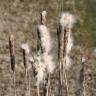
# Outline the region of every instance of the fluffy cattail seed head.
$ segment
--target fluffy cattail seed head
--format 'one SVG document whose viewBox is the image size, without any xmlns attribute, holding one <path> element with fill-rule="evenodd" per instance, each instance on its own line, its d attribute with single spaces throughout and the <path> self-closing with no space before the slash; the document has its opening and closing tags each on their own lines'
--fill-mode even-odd
<svg viewBox="0 0 96 96">
<path fill-rule="evenodd" d="M 29 69 L 29 65 L 28 67 L 27 62 L 29 60 L 27 60 L 29 52 L 29 48 L 28 44 L 22 44 L 21 47 L 23 54 L 23 61 L 25 69 Z"/>
<path fill-rule="evenodd" d="M 39 25 L 38 28 L 39 34 L 40 32 L 41 42 L 41 46 L 44 52 L 49 52 L 51 48 L 51 43 L 50 34 L 47 27 L 44 25 Z"/>
<path fill-rule="evenodd" d="M 59 57 L 64 59 L 64 66 L 67 70 L 70 66 L 72 61 L 71 62 L 70 53 L 73 45 L 73 41 L 71 33 L 71 29 L 73 25 L 75 22 L 75 16 L 67 12 L 63 13 L 62 12 L 59 22 L 59 31 L 58 31 L 60 35 L 59 40 L 60 38 L 60 43 L 59 41 L 60 45 L 60 51 L 61 57 Z M 62 55 L 63 53 L 63 57 Z"/>
<path fill-rule="evenodd" d="M 68 28 L 72 28 L 72 27 L 75 22 L 75 16 L 67 12 L 63 13 L 62 13 L 60 18 L 60 22 L 59 22 L 61 26 L 65 27 L 68 26 L 70 27 Z"/>
<path fill-rule="evenodd" d="M 47 12 L 46 11 L 42 11 L 41 16 L 41 24 L 44 25 L 46 24 L 46 14 Z"/>
<path fill-rule="evenodd" d="M 37 83 L 39 83 L 43 81 L 45 70 L 46 66 L 43 60 L 42 55 L 41 56 L 37 56 L 37 62 L 34 63 L 33 66 L 35 70 L 35 74 L 36 72 L 37 74 L 36 73 Z"/>
<path fill-rule="evenodd" d="M 46 16 L 47 12 L 45 10 L 43 11 L 42 12 L 42 16 Z"/>
<path fill-rule="evenodd" d="M 85 57 L 82 57 L 81 61 L 83 62 L 81 63 L 85 63 L 86 61 Z"/>
</svg>

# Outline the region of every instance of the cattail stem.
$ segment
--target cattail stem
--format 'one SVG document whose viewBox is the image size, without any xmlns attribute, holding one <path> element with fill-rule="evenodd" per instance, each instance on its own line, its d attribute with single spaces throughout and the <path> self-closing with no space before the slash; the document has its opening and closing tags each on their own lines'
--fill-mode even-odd
<svg viewBox="0 0 96 96">
<path fill-rule="evenodd" d="M 26 75 L 25 73 L 26 77 L 25 81 L 26 79 L 25 83 L 26 81 L 26 86 L 27 92 L 26 92 L 28 96 L 28 73 L 27 68 L 25 69 Z"/>
<path fill-rule="evenodd" d="M 59 95 L 62 96 L 62 75 L 63 77 L 62 72 L 62 64 L 60 62 L 59 69 Z"/>
<path fill-rule="evenodd" d="M 46 96 L 50 96 L 50 72 L 48 75 L 48 82 L 47 89 Z"/>
<path fill-rule="evenodd" d="M 70 96 L 69 91 L 69 85 L 68 84 L 67 73 L 65 69 L 64 74 L 64 78 L 66 86 L 67 94 L 67 96 Z"/>
<path fill-rule="evenodd" d="M 28 86 L 29 90 L 28 88 L 29 92 L 29 96 L 30 96 L 31 92 L 30 94 L 30 82 L 31 84 L 30 79 L 30 73 L 28 71 L 28 78 L 29 82 Z"/>
<path fill-rule="evenodd" d="M 83 96 L 86 96 L 86 89 L 85 87 L 86 81 L 84 76 L 83 87 Z"/>
<path fill-rule="evenodd" d="M 15 70 L 13 73 L 13 80 L 14 92 L 14 96 L 16 96 L 16 90 L 15 79 Z"/>
<path fill-rule="evenodd" d="M 38 96 L 40 96 L 40 92 L 39 85 L 39 81 L 37 84 L 37 88 Z"/>
<path fill-rule="evenodd" d="M 47 88 L 46 87 L 46 81 L 45 83 L 46 78 L 44 76 L 43 88 L 43 96 L 46 96 L 47 89 L 46 91 Z"/>
<path fill-rule="evenodd" d="M 85 58 L 83 56 L 81 59 L 81 64 L 80 77 L 80 83 L 82 88 L 83 86 L 82 90 L 83 88 L 83 96 L 86 96 L 86 90 L 85 85 L 86 83 L 85 76 L 84 72 L 85 74 L 85 69 L 84 71 L 85 65 L 84 67 L 85 63 Z"/>
<path fill-rule="evenodd" d="M 26 85 L 27 91 L 27 95 L 30 96 L 30 74 L 27 69 L 25 69 L 26 73 Z"/>
</svg>

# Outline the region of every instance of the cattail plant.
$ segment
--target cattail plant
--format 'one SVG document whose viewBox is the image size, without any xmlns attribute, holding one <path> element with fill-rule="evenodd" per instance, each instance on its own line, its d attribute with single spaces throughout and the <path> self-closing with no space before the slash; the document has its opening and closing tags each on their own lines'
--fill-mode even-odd
<svg viewBox="0 0 96 96">
<path fill-rule="evenodd" d="M 68 96 L 69 96 L 69 91 L 67 79 L 66 68 L 67 70 L 70 66 L 71 62 L 70 56 L 70 52 L 73 44 L 73 41 L 71 35 L 71 29 L 73 25 L 73 24 L 75 21 L 75 20 L 74 16 L 69 13 L 62 13 L 59 21 L 59 26 L 57 31 L 58 39 L 58 57 L 60 69 L 59 70 L 59 74 L 60 76 L 59 81 L 60 85 L 59 88 L 59 92 L 60 96 L 62 96 L 63 86 L 63 79 L 65 76 L 65 80 Z"/>
<path fill-rule="evenodd" d="M 26 77 L 26 84 L 27 88 L 28 96 L 30 96 L 30 73 L 28 71 L 28 66 L 27 62 L 28 64 L 27 60 L 28 62 L 27 58 L 29 53 L 29 48 L 28 44 L 23 44 L 21 45 L 23 56 L 23 61 L 25 69 Z"/>
<path fill-rule="evenodd" d="M 40 52 L 43 53 L 42 51 L 43 51 L 41 44 L 41 35 L 39 31 L 40 28 L 37 28 L 37 33 L 38 37 L 37 44 L 37 52 L 38 50 L 40 54 Z M 45 25 L 46 23 L 46 11 L 42 11 L 40 14 L 41 18 L 41 25 Z M 39 27 L 39 26 L 38 25 L 38 27 Z"/>
<path fill-rule="evenodd" d="M 15 86 L 16 88 L 15 83 L 15 51 L 14 40 L 14 36 L 11 34 L 9 38 L 9 44 L 10 56 L 11 68 L 11 69 L 13 73 L 13 79 L 14 91 L 14 95 L 16 96 L 16 90 Z"/>
<path fill-rule="evenodd" d="M 37 31 L 38 38 L 37 47 L 38 51 L 37 49 L 37 54 L 38 54 L 36 58 L 37 58 L 38 63 L 34 64 L 35 70 L 36 68 L 37 76 L 36 74 L 37 81 L 38 87 L 37 85 L 39 91 L 39 85 L 41 81 L 44 81 L 45 81 L 45 77 L 47 77 L 47 81 L 48 82 L 49 82 L 48 79 L 49 80 L 47 76 L 49 75 L 48 74 L 52 73 L 54 69 L 54 65 L 52 60 L 52 56 L 50 55 L 49 54 L 51 50 L 51 40 L 48 28 L 45 26 L 46 18 L 45 19 L 46 15 L 46 11 L 43 11 L 41 14 L 41 25 L 38 26 Z M 43 82 L 44 86 L 44 96 L 46 96 L 47 93 L 48 95 L 48 87 L 49 89 L 48 84 L 47 85 L 45 83 Z M 39 96 L 39 92 L 38 90 L 38 94 Z M 47 86 L 47 88 L 46 90 L 46 86 Z M 50 75 L 49 76 L 50 78 Z"/>
</svg>

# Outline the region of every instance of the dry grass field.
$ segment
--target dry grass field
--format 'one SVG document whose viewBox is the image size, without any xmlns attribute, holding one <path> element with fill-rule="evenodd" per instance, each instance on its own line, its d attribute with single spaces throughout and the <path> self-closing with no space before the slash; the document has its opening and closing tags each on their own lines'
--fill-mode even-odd
<svg viewBox="0 0 96 96">
<path fill-rule="evenodd" d="M 37 42 L 37 27 L 40 23 L 40 13 L 44 10 L 48 11 L 47 12 L 47 25 L 50 31 L 51 36 L 52 40 L 51 39 L 52 47 L 51 54 L 53 55 L 54 59 L 55 67 L 56 65 L 55 70 L 51 76 L 51 81 L 50 79 L 52 95 L 50 96 L 60 96 L 58 91 L 59 89 L 59 73 L 58 71 L 59 69 L 57 61 L 58 56 L 57 55 L 58 42 L 57 41 L 57 34 L 58 18 L 61 12 L 69 12 L 75 15 L 76 17 L 76 22 L 72 30 L 72 35 L 74 39 L 74 45 L 71 52 L 72 64 L 69 70 L 67 70 L 67 76 L 69 88 L 69 96 L 96 96 L 96 0 L 0 0 L 0 96 L 15 96 L 14 93 L 13 76 L 11 68 L 10 59 L 9 42 L 9 38 L 10 34 L 14 34 L 15 49 L 16 53 L 15 58 L 16 56 L 16 64 L 15 73 L 16 71 L 15 77 L 16 81 L 15 85 L 16 89 L 16 96 L 29 96 L 26 91 L 26 83 L 25 70 L 23 64 L 23 62 L 22 51 L 20 47 L 22 43 L 28 43 L 28 44 L 30 48 L 30 54 L 28 55 L 36 54 Z M 34 76 L 32 68 L 29 70 L 30 76 L 30 96 L 37 96 L 37 92 L 36 79 Z M 68 96 L 67 92 L 66 91 L 66 87 L 64 83 L 63 90 L 63 96 Z M 43 93 L 43 89 L 41 84 L 40 89 L 40 96 L 44 96 Z M 84 56 L 85 60 L 83 67 L 82 66 L 82 56 L 83 58 Z M 32 63 L 28 62 L 29 66 L 30 65 Z"/>
</svg>

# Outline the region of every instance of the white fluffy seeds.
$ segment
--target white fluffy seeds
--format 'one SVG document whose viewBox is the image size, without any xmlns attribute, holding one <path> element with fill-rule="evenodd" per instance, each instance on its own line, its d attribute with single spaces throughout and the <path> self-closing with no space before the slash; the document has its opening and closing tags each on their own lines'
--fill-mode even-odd
<svg viewBox="0 0 96 96">
<path fill-rule="evenodd" d="M 63 31 L 65 27 L 67 31 L 66 33 L 67 35 L 67 43 L 65 47 L 66 47 L 66 54 L 64 58 L 64 65 L 65 69 L 68 69 L 69 68 L 71 64 L 71 60 L 70 55 L 69 57 L 73 44 L 73 40 L 71 34 L 71 29 L 74 23 L 75 23 L 75 19 L 74 15 L 71 14 L 67 12 L 66 13 L 62 13 L 61 16 L 59 23 Z"/>
<path fill-rule="evenodd" d="M 66 13 L 62 13 L 60 18 L 60 22 L 61 26 L 66 27 L 64 26 L 69 26 L 69 28 L 73 28 L 72 27 L 75 22 L 75 18 L 74 15 L 71 14 L 67 12 Z"/>
<path fill-rule="evenodd" d="M 38 28 L 39 33 L 40 31 L 41 41 L 41 45 L 45 52 L 49 52 L 51 49 L 51 43 L 50 34 L 47 27 L 44 25 L 39 25 Z"/>
<path fill-rule="evenodd" d="M 26 53 L 29 54 L 29 48 L 28 44 L 25 43 L 21 45 L 21 47 L 24 51 L 25 50 Z"/>
</svg>

